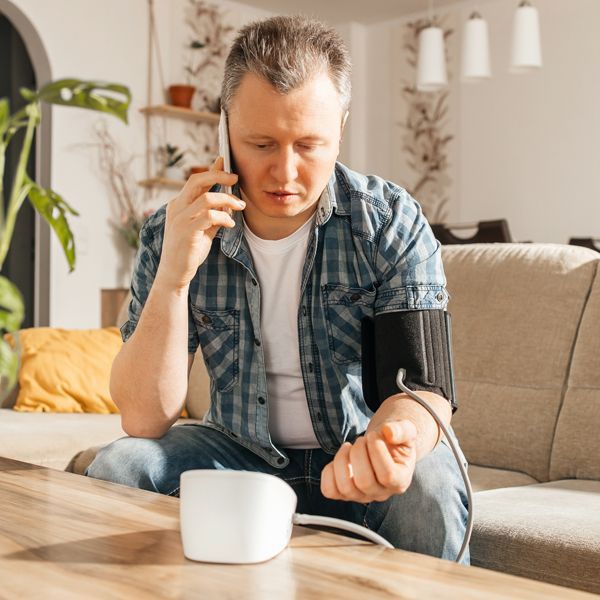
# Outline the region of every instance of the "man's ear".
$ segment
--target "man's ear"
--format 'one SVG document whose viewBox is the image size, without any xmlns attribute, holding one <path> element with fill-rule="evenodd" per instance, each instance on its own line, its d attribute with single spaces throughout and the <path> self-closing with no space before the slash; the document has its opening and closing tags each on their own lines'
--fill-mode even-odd
<svg viewBox="0 0 600 600">
<path fill-rule="evenodd" d="M 347 110 L 343 116 L 341 124 L 341 127 L 340 140 L 343 136 L 344 130 L 347 119 L 349 115 L 349 110 Z"/>
</svg>

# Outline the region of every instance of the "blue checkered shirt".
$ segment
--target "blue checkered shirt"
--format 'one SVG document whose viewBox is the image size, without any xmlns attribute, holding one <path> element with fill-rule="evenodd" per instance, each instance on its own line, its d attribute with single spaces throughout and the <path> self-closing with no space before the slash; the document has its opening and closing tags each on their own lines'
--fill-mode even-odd
<svg viewBox="0 0 600 600">
<path fill-rule="evenodd" d="M 361 318 L 391 311 L 446 308 L 448 300 L 440 248 L 417 202 L 402 188 L 378 177 L 359 175 L 338 162 L 333 174 L 319 200 L 314 228 L 310 237 L 302 275 L 301 294 L 297 315 L 301 366 L 307 400 L 315 434 L 323 450 L 333 455 L 345 440 L 352 441 L 365 430 L 373 413 L 365 404 L 361 383 Z M 207 258 L 190 283 L 189 302 L 188 352 L 193 355 L 200 345 L 211 381 L 211 405 L 204 422 L 262 457 L 273 466 L 283 468 L 289 461 L 284 449 L 275 447 L 269 435 L 268 400 L 265 361 L 262 349 L 260 314 L 260 288 L 242 226 L 242 215 L 235 212 L 236 227 L 219 229 Z M 162 247 L 165 211 L 163 206 L 143 226 L 132 282 L 133 299 L 129 308 L 129 319 L 121 329 L 124 342 L 133 333 L 157 271 Z"/>
</svg>

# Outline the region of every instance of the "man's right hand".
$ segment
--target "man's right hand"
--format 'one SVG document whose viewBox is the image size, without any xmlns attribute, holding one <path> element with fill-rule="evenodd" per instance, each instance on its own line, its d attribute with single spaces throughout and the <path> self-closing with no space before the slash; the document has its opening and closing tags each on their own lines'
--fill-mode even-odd
<svg viewBox="0 0 600 600">
<path fill-rule="evenodd" d="M 181 291 L 187 288 L 198 268 L 205 260 L 210 250 L 213 239 L 220 227 L 232 228 L 236 225 L 229 210 L 243 210 L 245 203 L 231 194 L 209 191 L 214 184 L 231 185 L 236 183 L 238 176 L 223 171 L 223 159 L 219 156 L 208 171 L 190 176 L 181 192 L 167 204 L 163 246 L 156 279 L 173 291 Z"/>
</svg>

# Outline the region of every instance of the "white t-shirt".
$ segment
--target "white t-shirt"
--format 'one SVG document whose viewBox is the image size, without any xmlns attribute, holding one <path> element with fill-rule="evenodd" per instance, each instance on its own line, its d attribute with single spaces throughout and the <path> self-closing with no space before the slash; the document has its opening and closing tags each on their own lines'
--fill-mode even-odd
<svg viewBox="0 0 600 600">
<path fill-rule="evenodd" d="M 252 233 L 244 221 L 244 231 L 252 256 L 255 269 L 261 288 L 261 334 L 266 368 L 269 412 L 269 430 L 274 444 L 289 448 L 318 448 L 319 444 L 314 433 L 307 402 L 301 370 L 297 321 L 300 299 L 302 273 L 310 234 L 314 225 L 314 216 L 288 237 L 278 240 L 263 240 Z"/>
</svg>

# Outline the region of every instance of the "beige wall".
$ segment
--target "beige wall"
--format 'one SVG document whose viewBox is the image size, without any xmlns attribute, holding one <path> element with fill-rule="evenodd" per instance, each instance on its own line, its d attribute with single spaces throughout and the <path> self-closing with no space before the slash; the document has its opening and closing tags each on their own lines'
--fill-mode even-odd
<svg viewBox="0 0 600 600">
<path fill-rule="evenodd" d="M 462 85 L 460 104 L 460 183 L 459 214 L 465 220 L 506 217 L 517 240 L 566 243 L 571 236 L 600 236 L 600 37 L 597 32 L 600 21 L 600 3 L 596 0 L 535 0 L 540 14 L 544 67 L 539 72 L 526 75 L 507 74 L 510 32 L 513 8 L 511 2 L 495 1 L 481 7 L 490 25 L 493 78 L 478 85 Z M 463 19 L 467 18 L 472 2 L 462 9 Z"/>
<path fill-rule="evenodd" d="M 540 12 L 544 66 L 539 72 L 523 75 L 508 75 L 508 57 L 513 13 L 517 2 L 491 0 L 487 2 L 461 2 L 453 9 L 445 7 L 443 13 L 455 12 L 458 41 L 462 33 L 462 25 L 476 6 L 489 23 L 493 74 L 492 79 L 476 84 L 452 83 L 453 104 L 457 107 L 454 122 L 456 140 L 453 149 L 452 219 L 464 221 L 506 217 L 516 240 L 566 243 L 570 236 L 600 236 L 600 36 L 596 33 L 600 19 L 600 2 L 596 0 L 534 0 Z M 369 26 L 367 35 L 369 100 L 367 170 L 377 172 L 401 183 L 410 177 L 399 149 L 400 132 L 395 124 L 397 113 L 402 110 L 397 81 L 403 60 L 397 45 L 399 28 L 418 14 L 405 18 Z"/>
<path fill-rule="evenodd" d="M 70 108 L 53 107 L 51 186 L 79 211 L 81 216 L 70 220 L 76 241 L 77 265 L 74 273 L 69 273 L 60 244 L 52 237 L 50 252 L 50 326 L 70 328 L 91 328 L 100 325 L 100 289 L 128 285 L 131 251 L 116 238 L 109 221 L 115 217 L 95 152 L 83 146 L 90 142 L 92 128 L 98 117 L 98 113 Z M 110 131 L 127 154 L 135 154 L 134 169 L 138 180 L 145 176 L 145 150 L 144 119 L 138 109 L 146 104 L 147 40 L 147 0 L 102 0 L 53 0 L 47 3 L 36 0 L 12 0 L 37 30 L 48 55 L 54 79 L 74 77 L 123 83 L 129 86 L 133 95 L 128 126 L 107 116 Z M 183 10 L 188 0 L 155 0 L 157 26 L 165 68 L 166 85 L 181 77 L 178 72 L 184 35 Z M 232 23 L 237 26 L 268 13 L 240 4 L 222 0 L 219 5 L 228 10 Z M 170 192 L 159 192 L 148 199 L 145 206 L 156 208 L 170 198 Z M 158 78 L 155 72 L 154 101 L 161 97 Z M 167 134 L 172 140 L 176 132 Z"/>
</svg>

